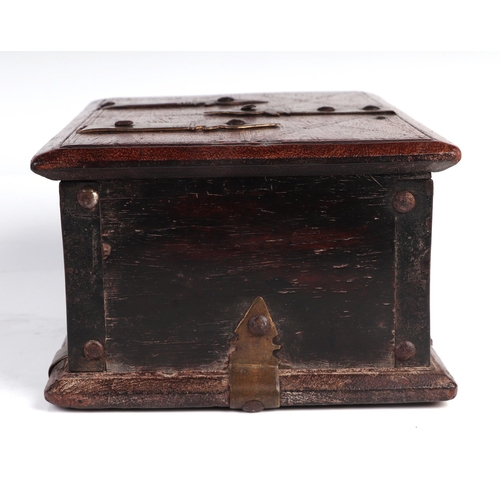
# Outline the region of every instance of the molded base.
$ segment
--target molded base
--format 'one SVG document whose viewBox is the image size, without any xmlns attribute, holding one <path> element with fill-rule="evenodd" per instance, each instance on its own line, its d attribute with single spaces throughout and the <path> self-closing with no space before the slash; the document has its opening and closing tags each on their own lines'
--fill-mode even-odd
<svg viewBox="0 0 500 500">
<path fill-rule="evenodd" d="M 186 371 L 173 373 L 153 372 L 120 373 L 102 372 L 68 372 L 67 359 L 63 357 L 51 367 L 50 377 L 45 390 L 46 400 L 60 407 L 86 409 L 135 408 L 182 408 L 229 407 L 229 384 L 227 371 Z M 430 367 L 377 369 L 356 369 L 280 370 L 280 406 L 288 406 L 405 403 L 434 402 L 453 399 L 457 392 L 457 385 L 433 350 Z"/>
</svg>

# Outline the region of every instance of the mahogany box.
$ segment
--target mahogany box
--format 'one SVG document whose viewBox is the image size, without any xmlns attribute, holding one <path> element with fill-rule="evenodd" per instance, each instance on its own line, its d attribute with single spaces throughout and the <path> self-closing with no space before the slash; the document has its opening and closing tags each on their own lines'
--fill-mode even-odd
<svg viewBox="0 0 500 500">
<path fill-rule="evenodd" d="M 360 92 L 292 93 L 172 98 L 125 98 L 95 101 L 31 160 L 33 172 L 59 181 L 67 299 L 67 339 L 52 363 L 45 395 L 49 402 L 68 408 L 138 408 L 227 407 L 252 411 L 283 406 L 431 402 L 454 398 L 457 386 L 432 349 L 429 324 L 429 288 L 433 185 L 430 173 L 446 169 L 460 160 L 459 149 L 374 95 Z"/>
</svg>

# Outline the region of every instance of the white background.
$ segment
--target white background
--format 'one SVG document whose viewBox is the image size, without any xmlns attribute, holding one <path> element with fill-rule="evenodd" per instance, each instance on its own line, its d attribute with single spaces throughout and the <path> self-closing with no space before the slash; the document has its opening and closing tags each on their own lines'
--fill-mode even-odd
<svg viewBox="0 0 500 500">
<path fill-rule="evenodd" d="M 498 193 L 499 189 L 498 126 L 500 53 L 402 52 L 38 53 L 0 53 L 0 148 L 0 326 L 0 497 L 8 499 L 41 498 L 48 495 L 69 499 L 224 498 L 250 499 L 389 498 L 499 498 L 497 485 L 499 445 L 497 361 L 500 354 L 498 317 Z M 459 146 L 464 156 L 458 165 L 434 176 L 435 190 L 431 304 L 433 345 L 460 386 L 458 396 L 451 402 L 432 405 L 284 409 L 253 414 L 220 410 L 86 412 L 61 410 L 45 402 L 42 396 L 49 362 L 65 336 L 65 299 L 57 183 L 29 172 L 30 158 L 92 100 L 105 97 L 216 94 L 268 91 L 328 91 L 332 90 L 365 90 L 379 95 Z"/>
</svg>

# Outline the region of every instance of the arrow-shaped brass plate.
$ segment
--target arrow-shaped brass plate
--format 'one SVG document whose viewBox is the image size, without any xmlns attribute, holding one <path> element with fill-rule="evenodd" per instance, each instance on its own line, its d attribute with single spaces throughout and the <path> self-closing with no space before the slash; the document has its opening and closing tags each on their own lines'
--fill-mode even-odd
<svg viewBox="0 0 500 500">
<path fill-rule="evenodd" d="M 235 351 L 230 355 L 229 370 L 230 398 L 230 408 L 251 411 L 257 411 L 267 408 L 276 408 L 280 406 L 280 391 L 278 369 L 278 361 L 273 352 L 281 347 L 274 344 L 273 340 L 278 334 L 274 323 L 263 298 L 257 297 L 254 301 L 237 327 L 235 331 L 238 337 L 235 343 Z"/>
</svg>

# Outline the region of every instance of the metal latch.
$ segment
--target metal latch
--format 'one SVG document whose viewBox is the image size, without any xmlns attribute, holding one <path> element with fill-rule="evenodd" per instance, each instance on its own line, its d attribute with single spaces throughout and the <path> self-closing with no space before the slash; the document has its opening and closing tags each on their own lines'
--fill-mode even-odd
<svg viewBox="0 0 500 500">
<path fill-rule="evenodd" d="M 273 353 L 281 346 L 273 344 L 273 340 L 278 334 L 268 309 L 262 297 L 257 297 L 254 301 L 237 327 L 235 331 L 238 337 L 235 343 L 235 351 L 230 355 L 229 366 L 230 408 L 254 412 L 269 408 L 278 408 L 280 404 L 280 392 L 278 368 L 278 360 Z"/>
</svg>

